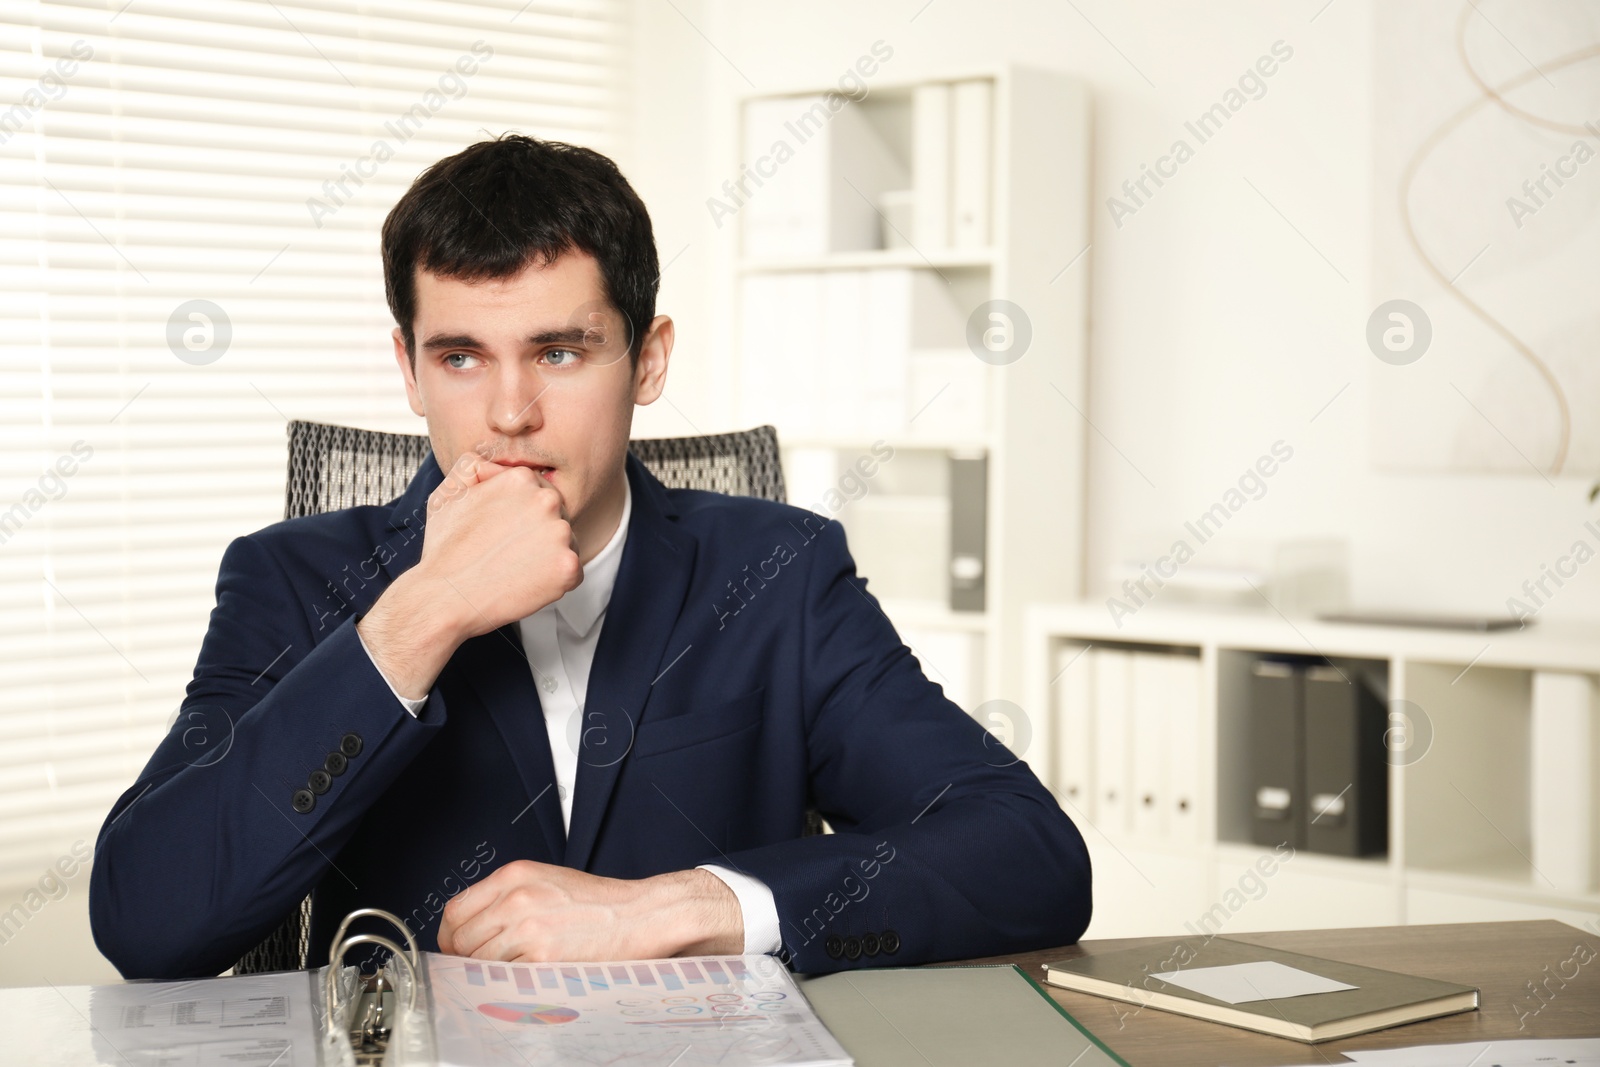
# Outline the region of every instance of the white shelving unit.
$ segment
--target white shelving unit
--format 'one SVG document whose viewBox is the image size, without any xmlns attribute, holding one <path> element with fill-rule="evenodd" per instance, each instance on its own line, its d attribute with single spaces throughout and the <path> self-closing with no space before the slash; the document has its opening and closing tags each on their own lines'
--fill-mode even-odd
<svg viewBox="0 0 1600 1067">
<path fill-rule="evenodd" d="M 928 674 L 970 712 L 987 700 L 1022 701 L 1022 611 L 1027 602 L 1077 597 L 1080 593 L 1084 422 L 1073 406 L 1083 407 L 1088 264 L 1073 263 L 1088 244 L 1089 110 L 1085 88 L 1057 73 L 1009 66 L 976 70 L 938 82 L 892 82 L 884 73 L 870 79 L 869 91 L 823 118 L 814 106 L 836 87 L 824 85 L 745 97 L 739 104 L 739 169 L 767 177 L 746 182 L 728 285 L 737 324 L 729 353 L 736 425 L 776 425 L 793 502 L 842 521 L 860 570 Z M 954 610 L 947 591 L 950 513 L 946 459 L 950 453 L 986 456 L 985 599 L 982 611 Z M 967 320 L 989 300 L 1004 300 L 1024 310 L 1032 340 L 1015 362 L 980 360 L 967 343 Z M 834 463 L 835 482 L 877 443 L 895 453 L 863 482 L 861 494 L 833 512 L 809 498 Z M 955 105 L 940 119 L 926 98 L 963 96 L 968 131 L 975 113 L 986 127 L 982 153 L 965 153 Z M 817 289 L 866 317 L 860 331 L 814 322 L 816 308 L 803 306 Z M 878 338 L 910 337 L 904 403 L 895 400 L 894 358 Z M 907 276 L 908 305 L 871 303 L 893 271 Z M 942 129 L 949 135 L 946 170 L 931 169 L 929 149 Z M 977 229 L 955 217 L 976 201 L 954 190 L 979 188 Z M 947 211 L 944 241 L 928 237 L 934 210 Z M 896 221 L 884 193 L 917 203 Z M 834 405 L 862 396 L 860 416 L 839 417 Z M 934 195 L 941 183 L 952 188 L 947 202 Z M 773 151 L 781 139 L 793 154 Z"/>
<path fill-rule="evenodd" d="M 1088 936 L 1107 937 L 1175 933 L 1190 928 L 1227 931 L 1555 918 L 1600 933 L 1600 871 L 1559 886 L 1537 863 L 1539 836 L 1533 814 L 1542 771 L 1562 770 L 1555 799 L 1588 827 L 1587 855 L 1600 858 L 1600 728 L 1600 626 L 1543 624 L 1520 631 L 1488 633 L 1337 624 L 1243 611 L 1151 606 L 1117 625 L 1101 603 L 1032 606 L 1026 613 L 1027 703 L 1036 736 L 1029 761 L 1081 828 L 1095 861 L 1095 915 Z M 1391 729 L 1405 729 L 1412 749 L 1388 759 L 1388 851 L 1380 857 L 1350 858 L 1300 851 L 1281 863 L 1269 848 L 1250 843 L 1251 787 L 1244 687 L 1251 660 L 1263 653 L 1384 663 Z M 1199 652 L 1198 834 L 1183 842 L 1098 826 L 1094 789 L 1066 796 L 1062 695 L 1072 684 L 1060 662 L 1083 646 Z M 1588 728 L 1574 732 L 1580 751 L 1559 754 L 1562 769 L 1537 765 L 1534 678 L 1543 675 L 1589 683 Z"/>
</svg>

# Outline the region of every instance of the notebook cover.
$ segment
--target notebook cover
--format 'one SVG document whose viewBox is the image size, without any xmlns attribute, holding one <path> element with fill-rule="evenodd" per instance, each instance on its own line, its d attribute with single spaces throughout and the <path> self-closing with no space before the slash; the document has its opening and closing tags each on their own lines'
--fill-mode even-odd
<svg viewBox="0 0 1600 1067">
<path fill-rule="evenodd" d="M 1432 1002 L 1448 996 L 1479 992 L 1475 987 L 1419 977 L 1215 937 L 1209 938 L 1176 938 L 1150 947 L 1084 957 L 1048 965 L 1047 971 L 1084 975 L 1123 987 L 1136 986 L 1202 1004 L 1310 1027 L 1350 1020 L 1389 1009 Z M 1253 962 L 1273 961 L 1356 986 L 1354 989 L 1232 1005 L 1152 977 L 1155 973 Z M 1141 1003 L 1137 989 L 1127 989 L 1127 1001 Z"/>
</svg>

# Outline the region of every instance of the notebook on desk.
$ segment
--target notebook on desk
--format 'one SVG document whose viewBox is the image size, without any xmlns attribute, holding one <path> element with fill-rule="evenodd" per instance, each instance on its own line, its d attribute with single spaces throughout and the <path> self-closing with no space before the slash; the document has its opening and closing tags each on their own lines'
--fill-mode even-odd
<svg viewBox="0 0 1600 1067">
<path fill-rule="evenodd" d="M 1150 946 L 1087 956 L 1046 966 L 1046 981 L 1056 986 L 1309 1043 L 1339 1038 L 1448 1014 L 1476 1010 L 1480 991 L 1473 987 L 1300 954 L 1219 937 L 1173 938 Z"/>
</svg>

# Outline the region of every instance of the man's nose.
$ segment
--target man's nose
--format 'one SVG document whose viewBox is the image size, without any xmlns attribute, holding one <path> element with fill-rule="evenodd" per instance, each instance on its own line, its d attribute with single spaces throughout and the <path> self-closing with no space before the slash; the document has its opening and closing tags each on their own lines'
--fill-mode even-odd
<svg viewBox="0 0 1600 1067">
<path fill-rule="evenodd" d="M 490 400 L 489 423 L 492 429 L 507 436 L 513 436 L 542 426 L 542 403 L 549 385 L 533 368 L 524 366 L 507 369 L 495 394 Z"/>
</svg>

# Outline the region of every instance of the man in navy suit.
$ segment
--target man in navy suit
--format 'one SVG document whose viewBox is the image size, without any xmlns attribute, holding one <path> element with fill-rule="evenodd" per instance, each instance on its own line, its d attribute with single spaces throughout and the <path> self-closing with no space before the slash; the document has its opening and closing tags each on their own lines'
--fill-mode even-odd
<svg viewBox="0 0 1600 1067">
<path fill-rule="evenodd" d="M 324 963 L 333 928 L 350 909 L 376 905 L 404 917 L 424 948 L 493 960 L 590 960 L 772 951 L 802 973 L 979 956 L 1072 943 L 1090 920 L 1090 864 L 1079 832 L 1032 773 L 928 680 L 856 573 L 839 523 L 784 503 L 663 487 L 627 450 L 633 407 L 661 396 L 674 338 L 673 321 L 654 312 L 659 267 L 646 208 L 609 159 L 585 149 L 508 134 L 438 162 L 415 181 L 383 225 L 383 254 L 396 360 L 414 413 L 426 418 L 433 451 L 397 502 L 284 521 L 232 542 L 221 561 L 215 609 L 178 720 L 101 828 L 91 883 L 91 921 L 98 946 L 126 977 L 196 977 L 222 972 L 312 894 L 310 965 Z M 866 357 L 843 340 L 816 356 L 842 369 Z M 837 832 L 804 834 L 813 807 Z"/>
</svg>

